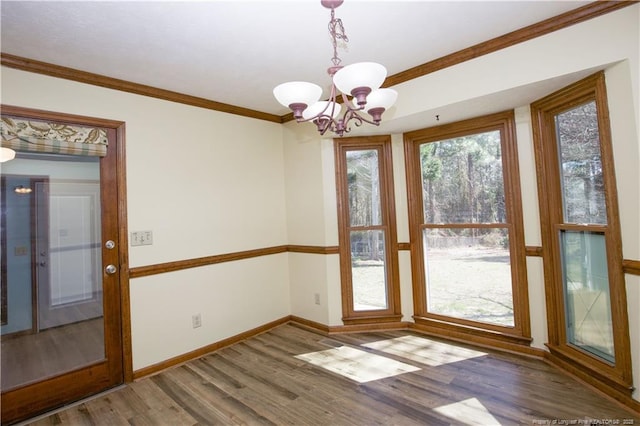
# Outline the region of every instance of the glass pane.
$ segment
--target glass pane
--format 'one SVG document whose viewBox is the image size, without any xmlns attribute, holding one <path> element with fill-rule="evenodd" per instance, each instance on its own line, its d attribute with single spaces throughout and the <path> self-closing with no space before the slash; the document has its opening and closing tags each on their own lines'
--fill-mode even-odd
<svg viewBox="0 0 640 426">
<path fill-rule="evenodd" d="M 423 230 L 424 263 L 426 278 L 428 312 L 463 319 L 505 326 L 514 326 L 514 317 L 508 229 L 445 228 L 447 229 L 427 229 Z"/>
<path fill-rule="evenodd" d="M 350 224 L 352 226 L 367 226 L 378 225 L 382 224 L 379 179 L 378 152 L 375 150 L 362 150 L 360 151 L 350 151 L 346 152 Z"/>
<path fill-rule="evenodd" d="M 559 114 L 555 118 L 556 131 L 559 144 L 560 168 L 563 196 L 563 210 L 565 223 L 580 223 L 607 224 L 602 165 L 601 161 L 600 144 L 596 105 L 593 101 Z"/>
<path fill-rule="evenodd" d="M 424 223 L 505 223 L 506 215 L 503 176 L 502 172 L 500 131 L 492 131 L 484 133 L 422 144 L 420 150 L 423 199 Z"/>
<path fill-rule="evenodd" d="M 567 341 L 576 346 L 610 362 L 614 363 L 614 354 L 613 333 L 605 240 L 604 234 L 591 232 L 561 231 L 560 236 L 562 251 L 563 281 L 565 295 L 567 324 Z"/>
<path fill-rule="evenodd" d="M 2 250 L 6 255 L 6 277 L 2 284 L 7 290 L 7 321 L 1 328 L 2 337 L 1 380 L 2 391 L 55 376 L 105 359 L 102 289 L 100 172 L 100 158 L 42 154 L 19 154 L 17 158 L 2 165 L 2 193 L 3 205 L 2 228 L 7 234 L 2 240 Z"/>
<path fill-rule="evenodd" d="M 380 230 L 370 230 L 368 231 L 354 231 L 350 232 L 351 263 L 354 311 L 375 310 L 388 309 L 387 295 L 384 233 Z"/>
</svg>

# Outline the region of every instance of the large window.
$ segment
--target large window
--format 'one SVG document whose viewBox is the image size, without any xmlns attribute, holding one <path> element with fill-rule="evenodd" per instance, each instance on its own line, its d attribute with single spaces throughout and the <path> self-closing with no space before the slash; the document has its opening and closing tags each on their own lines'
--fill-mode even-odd
<svg viewBox="0 0 640 426">
<path fill-rule="evenodd" d="M 626 293 L 622 268 L 621 239 L 604 77 L 601 72 L 532 104 L 532 111 L 539 191 L 545 195 L 540 201 L 549 334 L 549 347 L 553 355 L 564 361 L 569 361 L 588 375 L 621 391 L 628 392 L 631 385 L 631 373 Z"/>
<path fill-rule="evenodd" d="M 343 321 L 347 324 L 370 322 L 399 321 L 401 317 L 397 261 L 397 241 L 395 223 L 391 150 L 391 139 L 387 136 L 378 137 L 338 139 L 335 143 L 339 217 L 339 230 L 342 290 L 343 298 Z"/>
<path fill-rule="evenodd" d="M 407 164 L 415 311 L 418 324 L 501 338 L 518 343 L 528 343 L 530 333 L 518 171 L 512 111 L 458 123 L 421 130 L 405 134 L 405 150 Z"/>
</svg>

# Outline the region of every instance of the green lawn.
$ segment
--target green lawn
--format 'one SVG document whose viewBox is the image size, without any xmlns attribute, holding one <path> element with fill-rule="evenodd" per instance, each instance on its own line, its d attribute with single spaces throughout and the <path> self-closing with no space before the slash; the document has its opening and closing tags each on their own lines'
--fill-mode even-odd
<svg viewBox="0 0 640 426">
<path fill-rule="evenodd" d="M 477 321 L 508 326 L 514 325 L 509 254 L 507 249 L 455 248 L 429 250 L 426 263 L 429 312 Z M 383 262 L 363 261 L 356 262 L 352 269 L 354 292 L 354 304 L 356 310 L 385 309 L 384 267 Z"/>
</svg>

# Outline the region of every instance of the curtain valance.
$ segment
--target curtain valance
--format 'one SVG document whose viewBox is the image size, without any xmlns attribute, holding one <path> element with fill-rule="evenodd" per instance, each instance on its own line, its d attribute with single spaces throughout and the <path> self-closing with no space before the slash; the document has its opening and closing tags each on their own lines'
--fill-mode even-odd
<svg viewBox="0 0 640 426">
<path fill-rule="evenodd" d="M 106 130 L 102 128 L 87 127 L 41 121 L 21 119 L 2 115 L 0 122 L 1 146 L 20 151 L 96 156 L 106 156 L 108 140 Z"/>
</svg>

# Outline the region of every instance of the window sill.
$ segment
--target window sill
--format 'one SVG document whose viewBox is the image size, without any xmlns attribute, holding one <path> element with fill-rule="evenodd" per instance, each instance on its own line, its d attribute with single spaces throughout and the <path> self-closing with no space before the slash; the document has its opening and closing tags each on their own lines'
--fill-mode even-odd
<svg viewBox="0 0 640 426">
<path fill-rule="evenodd" d="M 593 381 L 612 389 L 619 393 L 629 396 L 634 389 L 631 377 L 625 379 L 620 372 L 615 367 L 584 354 L 582 351 L 573 348 L 569 346 L 563 346 L 547 344 L 550 354 L 547 358 L 554 364 L 559 366 L 573 374 L 590 383 Z"/>
<path fill-rule="evenodd" d="M 413 316 L 415 323 L 412 328 L 448 338 L 452 338 L 461 341 L 510 350 L 522 353 L 529 353 L 529 348 L 532 341 L 531 337 L 499 331 L 485 329 L 477 327 L 418 316 Z M 539 350 L 535 350 L 535 355 L 539 356 Z"/>
<path fill-rule="evenodd" d="M 368 324 L 375 324 L 391 322 L 400 322 L 402 318 L 402 314 L 381 314 L 369 313 L 367 312 L 357 316 L 343 317 L 342 320 L 345 325 Z"/>
</svg>

